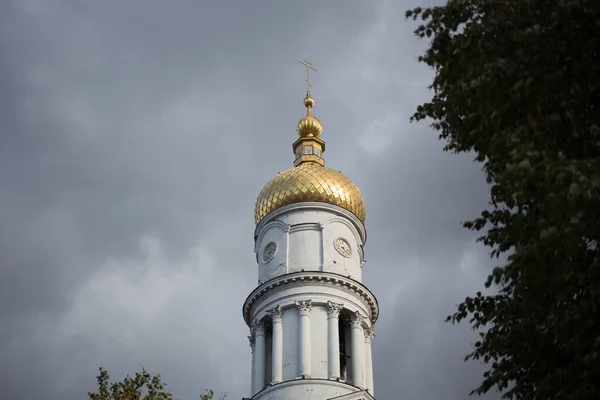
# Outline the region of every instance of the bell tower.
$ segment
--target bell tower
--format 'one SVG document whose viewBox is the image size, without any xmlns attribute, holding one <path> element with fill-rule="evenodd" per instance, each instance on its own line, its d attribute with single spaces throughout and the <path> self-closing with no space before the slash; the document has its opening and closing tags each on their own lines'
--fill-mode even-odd
<svg viewBox="0 0 600 400">
<path fill-rule="evenodd" d="M 320 121 L 311 114 L 315 102 L 311 95 L 310 70 L 317 70 L 305 59 L 307 92 L 304 102 L 306 114 L 297 124 L 298 139 L 293 143 L 294 167 L 276 175 L 260 192 L 255 207 L 255 250 L 258 267 L 258 285 L 247 298 L 243 306 L 243 316 L 250 329 L 249 337 L 252 354 L 251 399 L 324 399 L 351 400 L 374 399 L 374 386 L 371 345 L 374 326 L 380 312 L 376 298 L 362 282 L 366 236 L 364 200 L 358 188 L 340 172 L 326 167 L 324 160 L 325 142 L 319 138 L 323 129 Z"/>
</svg>

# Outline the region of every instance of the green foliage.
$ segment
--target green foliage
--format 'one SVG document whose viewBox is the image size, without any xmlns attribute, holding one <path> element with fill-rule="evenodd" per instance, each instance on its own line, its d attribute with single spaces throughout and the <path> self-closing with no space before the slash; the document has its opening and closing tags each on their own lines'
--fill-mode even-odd
<svg viewBox="0 0 600 400">
<path fill-rule="evenodd" d="M 444 6 L 406 11 L 406 17 L 423 21 L 414 34 L 431 42 L 420 60 L 434 69 L 433 99 L 417 108 L 412 120 L 429 120 L 447 143 L 445 150 L 456 152 L 474 151 L 477 161 L 482 162 L 491 191 L 490 208 L 464 226 L 483 233 L 479 240 L 492 249 L 492 258 L 507 254 L 507 261 L 493 270 L 484 286 L 494 286 L 495 294 L 467 297 L 449 320 L 457 323 L 466 319 L 482 336 L 466 359 L 481 360 L 489 365 L 481 385 L 472 392 L 480 395 L 496 387 L 507 399 L 600 399 L 600 268 L 598 254 L 600 218 L 600 80 L 598 63 L 600 46 L 600 0 L 450 0 Z"/>
<path fill-rule="evenodd" d="M 88 392 L 89 400 L 173 400 L 172 394 L 165 389 L 166 385 L 161 380 L 160 375 L 151 376 L 145 369 L 135 374 L 133 378 L 128 375 L 123 381 L 115 383 L 111 383 L 109 374 L 104 368 L 100 368 L 100 374 L 97 376 L 98 388 L 97 392 Z"/>
<path fill-rule="evenodd" d="M 166 390 L 166 384 L 161 381 L 160 375 L 151 376 L 145 369 L 135 374 L 135 377 L 126 376 L 123 381 L 115 383 L 110 383 L 110 376 L 106 369 L 100 367 L 98 377 L 97 375 L 98 388 L 97 392 L 88 392 L 89 400 L 173 400 L 172 394 Z M 214 391 L 206 389 L 204 393 L 200 394 L 200 400 L 214 400 Z M 219 400 L 225 400 L 227 393 L 224 393 L 219 396 Z"/>
</svg>

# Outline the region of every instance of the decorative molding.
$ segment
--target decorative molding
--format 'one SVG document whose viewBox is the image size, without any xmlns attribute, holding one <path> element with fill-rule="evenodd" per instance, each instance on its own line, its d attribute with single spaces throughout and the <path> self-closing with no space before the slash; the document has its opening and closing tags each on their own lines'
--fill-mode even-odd
<svg viewBox="0 0 600 400">
<path fill-rule="evenodd" d="M 251 352 L 253 355 L 255 348 L 255 337 L 253 335 L 249 335 L 251 336 L 248 336 L 249 342 L 249 344 L 251 348 Z"/>
<path fill-rule="evenodd" d="M 252 323 L 251 327 L 251 331 L 254 337 L 258 335 L 260 335 L 264 336 L 265 334 L 265 327 L 261 320 L 255 319 Z"/>
<path fill-rule="evenodd" d="M 364 317 L 357 311 L 351 314 L 353 315 L 350 318 L 350 323 L 352 328 L 362 328 L 362 325 Z"/>
<path fill-rule="evenodd" d="M 271 317 L 272 321 L 273 324 L 278 323 L 282 323 L 283 313 L 282 307 L 278 306 L 280 305 L 276 306 L 272 309 L 266 312 Z"/>
<path fill-rule="evenodd" d="M 339 315 L 343 307 L 343 303 L 336 303 L 328 300 L 327 305 L 327 314 L 329 318 L 339 318 Z"/>
<path fill-rule="evenodd" d="M 272 220 L 265 224 L 261 230 L 259 234 L 255 237 L 255 253 L 259 253 L 261 249 L 259 247 L 262 243 L 265 234 L 270 230 L 274 228 L 281 229 L 284 233 L 289 231 L 289 225 L 282 221 L 278 220 Z"/>
<path fill-rule="evenodd" d="M 300 301 L 295 301 L 296 306 L 298 307 L 299 313 L 301 316 L 304 315 L 310 315 L 311 309 L 312 311 L 312 301 L 310 300 L 298 300 Z"/>
<path fill-rule="evenodd" d="M 337 273 L 312 271 L 299 271 L 276 277 L 264 283 L 255 289 L 247 298 L 242 308 L 244 318 L 247 324 L 250 325 L 250 313 L 253 305 L 274 290 L 280 289 L 285 286 L 309 283 L 335 286 L 352 292 L 359 296 L 366 304 L 370 309 L 370 317 L 371 323 L 375 323 L 379 314 L 379 308 L 376 297 L 361 283 Z"/>
<path fill-rule="evenodd" d="M 356 241 L 358 247 L 357 252 L 360 258 L 361 262 L 361 268 L 363 267 L 365 262 L 364 257 L 364 247 L 366 239 L 366 236 L 363 237 L 356 227 L 345 218 L 336 216 L 324 222 L 324 226 L 326 226 L 335 223 L 339 223 L 344 225 L 348 227 L 352 233 Z"/>
<path fill-rule="evenodd" d="M 323 225 L 325 227 L 335 223 L 339 223 L 344 225 L 349 228 L 355 238 L 356 241 L 361 249 L 364 246 L 363 239 L 359 231 L 347 218 L 339 216 L 333 216 L 333 217 L 324 222 Z"/>
<path fill-rule="evenodd" d="M 255 231 L 255 239 L 260 236 L 259 232 L 262 232 L 264 227 L 276 218 L 281 215 L 297 209 L 307 209 L 321 211 L 328 211 L 350 220 L 358 231 L 363 243 L 366 243 L 367 235 L 364 223 L 352 213 L 341 207 L 327 203 L 313 202 L 304 202 L 300 203 L 296 203 L 287 205 L 279 208 L 266 215 L 256 226 Z"/>
<path fill-rule="evenodd" d="M 374 329 L 372 328 L 367 328 L 364 330 L 365 342 L 370 344 L 375 335 L 374 333 Z"/>
<path fill-rule="evenodd" d="M 313 231 L 317 232 L 322 230 L 322 225 L 319 223 L 312 223 L 308 222 L 306 223 L 302 223 L 291 225 L 289 225 L 289 232 L 291 233 L 308 230 L 309 231 Z"/>
</svg>

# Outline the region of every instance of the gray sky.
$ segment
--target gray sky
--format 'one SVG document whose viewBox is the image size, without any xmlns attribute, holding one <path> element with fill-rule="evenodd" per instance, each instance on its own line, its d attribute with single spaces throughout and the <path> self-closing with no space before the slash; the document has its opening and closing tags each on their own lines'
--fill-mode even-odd
<svg viewBox="0 0 600 400">
<path fill-rule="evenodd" d="M 323 123 L 327 165 L 341 170 L 360 187 L 366 200 L 368 238 L 364 281 L 380 300 L 381 312 L 374 342 L 375 386 L 378 399 L 464 399 L 480 379 L 482 367 L 462 360 L 474 338 L 467 326 L 449 326 L 442 321 L 464 297 L 480 289 L 491 266 L 486 249 L 474 243 L 474 235 L 460 226 L 486 206 L 488 193 L 480 166 L 472 162 L 472 156 L 442 153 L 443 142 L 424 124 L 409 124 L 408 119 L 420 102 L 427 101 L 431 72 L 415 60 L 426 44 L 413 37 L 414 23 L 404 21 L 404 9 L 421 1 L 235 1 L 203 2 L 195 0 L 3 0 L 0 5 L 0 386 L 4 399 L 76 400 L 95 388 L 96 369 L 102 364 L 118 379 L 145 366 L 152 373 L 161 373 L 178 399 L 193 399 L 208 386 L 238 399 L 249 393 L 250 353 L 240 306 L 257 281 L 253 246 L 253 205 L 262 186 L 275 174 L 292 166 L 296 121 L 303 115 L 304 69 L 297 61 L 309 57 L 319 71 L 312 74 L 315 114 Z"/>
</svg>

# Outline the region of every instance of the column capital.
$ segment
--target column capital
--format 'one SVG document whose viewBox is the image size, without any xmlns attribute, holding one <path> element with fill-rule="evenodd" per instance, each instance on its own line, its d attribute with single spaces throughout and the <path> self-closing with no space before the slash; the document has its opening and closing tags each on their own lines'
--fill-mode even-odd
<svg viewBox="0 0 600 400">
<path fill-rule="evenodd" d="M 295 303 L 299 311 L 300 316 L 309 316 L 312 309 L 312 302 L 309 298 L 309 300 L 303 300 L 295 301 Z"/>
<path fill-rule="evenodd" d="M 251 350 L 252 355 L 253 354 L 255 349 L 255 339 L 254 335 L 252 335 L 248 336 L 248 337 Z"/>
<path fill-rule="evenodd" d="M 267 311 L 267 314 L 271 317 L 272 321 L 273 324 L 282 322 L 283 315 L 283 311 L 281 307 L 281 306 L 278 305 L 271 309 L 272 310 Z"/>
<path fill-rule="evenodd" d="M 264 336 L 265 334 L 265 327 L 261 320 L 256 319 L 252 322 L 251 329 L 252 335 L 255 336 L 259 335 Z"/>
<path fill-rule="evenodd" d="M 336 303 L 328 300 L 327 305 L 327 314 L 329 318 L 338 318 L 341 310 L 342 310 L 344 304 L 340 303 Z"/>
<path fill-rule="evenodd" d="M 353 315 L 350 318 L 350 323 L 352 328 L 362 328 L 362 324 L 364 317 L 357 311 L 351 314 Z"/>
<path fill-rule="evenodd" d="M 369 328 L 367 328 L 364 330 L 365 342 L 370 344 L 375 335 L 374 333 L 374 329 L 371 327 Z"/>
</svg>

